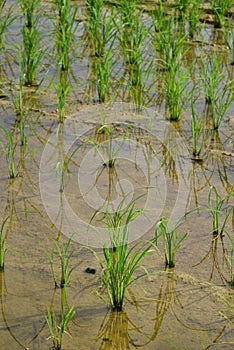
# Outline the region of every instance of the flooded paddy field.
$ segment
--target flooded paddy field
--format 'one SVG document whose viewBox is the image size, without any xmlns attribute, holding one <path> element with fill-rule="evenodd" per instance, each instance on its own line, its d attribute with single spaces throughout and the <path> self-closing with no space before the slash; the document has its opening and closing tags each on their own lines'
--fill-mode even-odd
<svg viewBox="0 0 234 350">
<path fill-rule="evenodd" d="M 0 1 L 0 34 L 0 252 L 0 349 L 148 349 L 232 349 L 234 345 L 233 334 L 234 235 L 233 170 L 234 89 L 233 80 L 234 58 L 233 3 L 225 1 L 217 8 L 212 1 L 131 1 L 47 1 Z M 124 287 L 123 302 L 112 300 L 114 291 Z"/>
</svg>

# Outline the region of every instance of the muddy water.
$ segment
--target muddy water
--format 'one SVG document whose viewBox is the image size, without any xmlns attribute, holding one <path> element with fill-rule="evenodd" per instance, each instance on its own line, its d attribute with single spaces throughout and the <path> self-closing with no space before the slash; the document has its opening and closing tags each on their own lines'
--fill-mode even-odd
<svg viewBox="0 0 234 350">
<path fill-rule="evenodd" d="M 56 98 L 52 88 L 46 93 L 42 91 L 35 97 L 29 124 L 33 129 L 26 127 L 26 131 L 29 135 L 25 158 L 19 144 L 16 151 L 17 179 L 9 180 L 4 152 L 0 152 L 0 218 L 10 215 L 3 232 L 7 235 L 7 249 L 5 257 L 5 270 L 1 274 L 0 349 L 49 349 L 52 343 L 46 321 L 47 309 L 51 306 L 59 319 L 61 290 L 55 288 L 47 253 L 53 249 L 52 239 L 59 237 L 64 244 L 73 232 L 71 248 L 74 252 L 69 265 L 74 267 L 67 289 L 67 307 L 74 305 L 76 313 L 63 340 L 64 349 L 172 349 L 172 343 L 180 349 L 233 349 L 233 315 L 225 300 L 233 306 L 233 289 L 230 285 L 230 267 L 228 261 L 231 249 L 227 235 L 215 238 L 212 234 L 212 215 L 207 209 L 190 214 L 179 227 L 180 233 L 189 233 L 176 255 L 176 267 L 172 270 L 165 270 L 162 242 L 159 242 L 159 251 L 152 250 L 142 263 L 150 273 L 129 289 L 123 312 L 113 313 L 109 310 L 107 296 L 100 288 L 99 278 L 100 268 L 91 250 L 84 248 L 84 244 L 101 254 L 101 245 L 109 243 L 108 236 L 102 223 L 97 216 L 90 224 L 90 220 L 99 206 L 108 205 L 108 209 L 115 211 L 124 195 L 127 202 L 140 196 L 136 207 L 144 209 L 144 214 L 131 223 L 129 237 L 131 243 L 152 238 L 154 234 L 154 225 L 161 215 L 167 215 L 176 220 L 188 210 L 206 206 L 210 186 L 215 186 L 222 197 L 233 193 L 233 123 L 234 107 L 233 102 L 218 132 L 214 133 L 198 161 L 192 160 L 189 115 L 185 110 L 182 120 L 174 124 L 164 118 L 164 101 L 160 104 L 160 94 L 149 93 L 145 108 L 137 113 L 131 104 L 126 102 L 126 86 L 117 89 L 113 86 L 113 93 L 121 102 L 106 106 L 90 104 L 98 97 L 92 93 L 91 81 L 78 88 L 68 98 L 67 118 L 63 127 L 57 123 Z M 1 99 L 0 106 L 1 125 L 14 131 L 15 141 L 20 139 L 10 99 Z M 207 25 L 205 29 L 205 49 L 211 42 L 217 50 L 224 50 L 219 30 L 215 35 L 211 26 Z M 74 71 L 79 71 L 84 82 L 88 75 L 87 61 L 88 53 L 83 52 L 85 56 L 73 65 Z M 109 137 L 98 130 L 104 122 L 111 127 L 112 145 Z M 112 148 L 117 159 L 113 168 L 104 165 L 110 155 Z M 60 271 L 59 258 L 56 253 L 54 259 L 55 278 L 59 281 Z M 17 74 L 17 66 L 6 63 L 4 75 L 5 79 L 11 75 L 9 67 Z M 232 235 L 234 217 L 231 213 L 226 228 Z M 61 165 L 64 160 L 69 161 L 63 179 Z M 87 268 L 95 269 L 95 274 L 85 273 Z M 233 74 L 232 68 L 227 64 L 227 74 Z M 107 304 L 97 296 L 97 291 L 101 293 Z M 12 33 L 17 32 L 17 27 L 12 27 Z M 200 109 L 202 113 L 204 106 L 201 101 Z M 1 132 L 1 141 L 6 142 Z"/>
</svg>

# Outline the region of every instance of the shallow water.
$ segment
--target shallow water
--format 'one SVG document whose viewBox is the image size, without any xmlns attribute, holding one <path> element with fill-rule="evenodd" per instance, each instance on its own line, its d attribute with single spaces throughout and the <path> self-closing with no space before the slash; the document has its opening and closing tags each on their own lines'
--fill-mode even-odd
<svg viewBox="0 0 234 350">
<path fill-rule="evenodd" d="M 228 261 L 232 249 L 227 235 L 214 237 L 212 233 L 212 216 L 209 210 L 200 210 L 189 215 L 179 228 L 181 233 L 189 232 L 176 256 L 176 267 L 165 271 L 162 241 L 159 242 L 159 251 L 152 250 L 142 263 L 150 274 L 129 288 L 123 312 L 114 313 L 110 311 L 106 293 L 101 294 L 107 303 L 100 299 L 96 292 L 101 292 L 99 280 L 100 268 L 91 250 L 84 248 L 84 244 L 101 255 L 101 247 L 109 242 L 103 223 L 96 218 L 89 224 L 94 212 L 103 205 L 114 211 L 125 195 L 127 202 L 142 195 L 136 205 L 144 210 L 144 214 L 133 221 L 130 226 L 129 239 L 131 243 L 153 238 L 155 224 L 161 215 L 169 216 L 175 221 L 188 210 L 207 206 L 209 186 L 216 186 L 221 197 L 233 194 L 233 126 L 234 102 L 230 107 L 218 131 L 213 134 L 201 155 L 201 161 L 193 161 L 189 111 L 185 110 L 180 121 L 172 123 L 166 119 L 165 100 L 160 94 L 160 80 L 155 83 L 155 93 L 150 90 L 145 95 L 145 108 L 137 112 L 123 83 L 111 84 L 111 95 L 115 96 L 115 102 L 108 106 L 91 103 L 98 99 L 92 81 L 87 80 L 92 61 L 81 45 L 78 58 L 72 66 L 74 72 L 79 72 L 79 81 L 85 82 L 72 91 L 68 99 L 67 116 L 64 126 L 58 124 L 56 97 L 52 86 L 48 92 L 40 91 L 36 95 L 26 132 L 30 135 L 26 149 L 26 156 L 22 158 L 22 148 L 18 144 L 16 153 L 18 178 L 9 180 L 4 152 L 0 152 L 0 218 L 10 215 L 4 230 L 7 235 L 7 247 L 4 272 L 0 273 L 1 280 L 0 349 L 49 349 L 52 343 L 46 321 L 47 309 L 51 306 L 59 318 L 61 289 L 55 289 L 46 250 L 51 253 L 53 238 L 59 237 L 65 243 L 73 232 L 71 248 L 74 252 L 69 265 L 74 267 L 67 289 L 67 307 L 74 305 L 76 313 L 63 340 L 63 349 L 172 349 L 174 344 L 180 349 L 233 349 L 233 314 L 225 301 L 233 305 L 233 288 L 230 284 L 230 267 Z M 221 42 L 220 31 L 215 34 L 212 25 L 205 25 L 205 45 L 194 44 L 195 50 L 206 49 L 224 50 L 224 62 L 230 54 Z M 14 131 L 15 140 L 19 140 L 19 134 L 11 101 L 7 99 L 0 99 L 1 125 Z M 109 138 L 98 130 L 103 123 L 110 125 L 113 138 L 112 145 L 117 158 L 113 168 L 103 165 L 110 154 Z M 17 65 L 5 63 L 3 72 L 4 80 L 17 73 Z M 61 192 L 61 165 L 64 160 L 68 160 L 73 151 L 73 156 L 64 175 L 64 188 Z M 60 275 L 60 262 L 56 253 L 54 263 L 56 280 Z M 226 228 L 233 235 L 234 213 L 230 214 Z M 125 69 L 118 60 L 116 71 L 121 77 Z M 227 74 L 233 77 L 233 68 L 226 61 Z M 8 34 L 9 39 L 19 28 L 13 25 Z M 85 273 L 86 268 L 95 269 L 95 274 Z M 205 108 L 202 99 L 199 105 L 200 113 Z M 52 79 L 55 69 L 51 65 L 49 74 Z M 233 196 L 226 205 L 233 206 Z M 1 132 L 1 142 L 6 143 Z M 82 36 L 82 28 L 76 35 Z M 100 155 L 95 147 L 99 144 Z M 222 213 L 220 220 L 225 220 Z"/>
</svg>

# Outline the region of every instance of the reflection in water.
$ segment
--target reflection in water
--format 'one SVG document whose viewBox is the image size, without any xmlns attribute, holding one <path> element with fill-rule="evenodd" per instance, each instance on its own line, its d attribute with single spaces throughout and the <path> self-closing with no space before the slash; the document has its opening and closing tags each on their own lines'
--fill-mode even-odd
<svg viewBox="0 0 234 350">
<path fill-rule="evenodd" d="M 224 239 L 222 235 L 213 235 L 211 242 L 210 248 L 208 251 L 197 264 L 193 265 L 196 266 L 200 265 L 205 262 L 207 265 L 207 260 L 211 260 L 211 269 L 208 281 L 212 281 L 212 280 L 215 276 L 214 277 L 215 272 L 217 272 L 220 279 L 223 284 L 228 281 L 224 273 L 224 269 L 226 266 L 227 271 L 228 271 L 230 267 L 227 256 L 224 241 Z M 220 239 L 221 247 L 221 252 L 220 252 L 218 244 L 218 243 L 219 238 Z"/>
<path fill-rule="evenodd" d="M 29 350 L 31 346 L 34 342 L 40 335 L 46 325 L 46 320 L 43 321 L 40 326 L 38 330 L 32 314 L 32 321 L 30 322 L 30 326 L 34 327 L 33 335 L 30 339 L 30 333 L 28 330 L 27 335 L 27 339 L 29 335 L 29 339 L 28 341 L 23 343 L 20 338 L 23 336 L 18 335 L 19 332 L 22 326 L 25 322 L 25 319 L 23 318 L 24 322 L 16 324 L 12 324 L 11 316 L 10 315 L 10 320 L 8 321 L 6 308 L 8 296 L 13 295 L 8 292 L 6 285 L 5 276 L 5 272 L 0 272 L 0 295 L 1 307 L 2 319 L 4 323 L 4 327 L 2 323 L 1 327 L 1 331 L 8 331 L 9 334 L 12 338 L 14 343 L 18 344 L 18 345 L 20 349 Z M 23 296 L 19 296 L 15 294 L 13 296 L 18 298 Z M 20 317 L 19 314 L 18 317 Z M 24 335 L 23 338 L 25 338 Z M 40 339 L 39 342 L 40 344 Z"/>
</svg>

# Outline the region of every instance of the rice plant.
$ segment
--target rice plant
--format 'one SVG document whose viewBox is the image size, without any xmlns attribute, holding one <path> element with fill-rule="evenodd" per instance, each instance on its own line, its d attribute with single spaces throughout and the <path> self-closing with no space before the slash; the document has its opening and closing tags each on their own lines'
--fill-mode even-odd
<svg viewBox="0 0 234 350">
<path fill-rule="evenodd" d="M 191 1 L 189 0 L 178 0 L 175 5 L 176 10 L 178 14 L 178 19 L 179 21 L 184 23 L 186 19 L 187 12 L 190 4 L 191 4 Z"/>
<path fill-rule="evenodd" d="M 25 23 L 21 31 L 23 37 L 23 41 L 22 60 L 25 67 L 24 72 L 24 81 L 25 85 L 34 85 L 36 81 L 37 74 L 41 65 L 41 61 L 44 53 L 39 44 L 40 39 L 37 27 L 38 25 L 38 15 L 35 13 L 38 9 L 40 5 L 40 0 L 35 1 L 31 0 L 22 0 L 21 5 L 22 10 L 25 18 Z"/>
<path fill-rule="evenodd" d="M 107 49 L 108 51 L 113 45 L 116 35 L 116 30 L 114 10 L 111 11 L 103 10 L 103 0 L 91 1 L 93 0 L 86 0 L 86 5 L 88 10 L 86 15 L 87 23 L 86 27 L 93 52 L 93 55 L 99 58 L 104 57 Z"/>
<path fill-rule="evenodd" d="M 63 192 L 64 191 L 65 181 L 65 174 L 68 173 L 69 165 L 72 160 L 74 155 L 82 145 L 82 144 L 74 148 L 74 149 L 69 156 L 67 155 L 65 155 L 64 159 L 60 161 L 57 162 L 56 167 L 56 175 L 59 176 L 60 176 L 60 181 L 59 192 Z"/>
<path fill-rule="evenodd" d="M 124 134 L 122 140 L 119 145 L 115 148 L 113 144 L 114 135 L 114 131 L 112 126 L 107 124 L 103 124 L 98 130 L 98 133 L 101 133 L 105 135 L 108 143 L 107 150 L 107 157 L 105 157 L 104 152 L 101 152 L 100 147 L 101 145 L 94 140 L 95 139 L 90 139 L 89 142 L 93 144 L 97 153 L 100 157 L 103 163 L 103 166 L 111 168 L 113 168 L 115 165 L 116 160 L 121 149 L 126 139 L 126 134 Z M 105 147 L 105 142 L 104 145 Z"/>
<path fill-rule="evenodd" d="M 191 102 L 191 107 L 192 113 L 190 119 L 191 128 L 193 145 L 193 154 L 195 157 L 200 155 L 201 152 L 205 146 L 208 138 L 209 136 L 209 132 L 205 137 L 204 128 L 204 115 L 202 114 L 199 116 L 196 115 L 194 105 L 194 101 Z"/>
<path fill-rule="evenodd" d="M 221 56 L 214 54 L 215 55 L 210 55 L 206 58 L 201 54 L 201 64 L 200 71 L 202 86 L 204 91 L 206 103 L 210 105 L 212 120 L 213 118 L 213 124 L 214 130 L 218 129 L 229 107 L 233 100 L 233 89 L 234 85 L 232 80 L 225 76 L 225 72 L 222 68 L 221 60 Z"/>
<path fill-rule="evenodd" d="M 201 15 L 200 4 L 201 6 L 201 0 L 193 0 L 191 6 L 191 8 L 188 13 L 188 17 L 189 33 L 190 38 L 194 38 L 194 35 L 196 31 L 197 25 L 199 22 Z"/>
<path fill-rule="evenodd" d="M 70 0 L 56 0 L 55 2 L 58 13 L 57 19 L 55 25 L 56 29 L 57 47 L 57 58 L 59 67 L 58 72 L 58 80 L 56 86 L 57 96 L 58 102 L 59 118 L 59 122 L 63 124 L 65 117 L 65 112 L 66 98 L 69 92 L 70 88 L 70 83 L 68 77 L 68 72 L 70 61 L 69 53 L 73 49 L 75 50 L 79 46 L 80 42 L 78 41 L 73 47 L 75 35 L 79 24 L 76 20 L 77 9 L 78 10 L 77 6 L 70 6 Z"/>
<path fill-rule="evenodd" d="M 221 236 L 225 233 L 227 233 L 225 229 L 226 224 L 230 214 L 233 210 L 234 206 L 228 206 L 227 202 L 230 197 L 233 197 L 233 193 L 224 197 L 221 197 L 218 193 L 217 188 L 214 186 L 210 186 L 210 188 L 208 194 L 208 200 L 207 207 L 204 208 L 209 211 L 211 213 L 212 217 L 212 234 L 215 236 L 219 235 Z M 224 219 L 222 224 L 220 224 L 220 217 L 223 216 L 224 214 Z M 225 206 L 226 203 L 226 207 Z"/>
<path fill-rule="evenodd" d="M 166 16 L 164 12 L 163 5 L 163 0 L 160 0 L 158 5 L 155 5 L 155 9 L 151 11 L 151 16 L 153 20 L 153 24 L 155 31 L 156 32 L 160 32 L 165 30 L 166 28 L 166 20 L 167 22 Z"/>
<path fill-rule="evenodd" d="M 94 251 L 94 253 L 100 265 L 101 271 L 101 275 L 100 277 L 102 285 L 107 292 L 111 307 L 113 311 L 122 311 L 124 305 L 125 297 L 128 287 L 148 273 L 144 267 L 140 266 L 143 259 L 148 253 L 152 246 L 151 244 L 147 243 L 142 246 L 138 243 L 134 244 L 130 249 L 128 240 L 130 224 L 138 215 L 142 214 L 142 209 L 136 209 L 135 206 L 137 199 L 133 200 L 124 207 L 126 198 L 123 199 L 113 213 L 107 208 L 102 209 L 97 211 L 92 218 L 99 214 L 102 214 L 102 221 L 106 228 L 110 241 L 110 247 L 103 245 L 103 256 Z M 136 271 L 142 269 L 140 273 L 135 275 Z"/>
<path fill-rule="evenodd" d="M 53 348 L 55 350 L 61 350 L 62 348 L 63 337 L 66 332 L 68 324 L 73 318 L 75 314 L 74 307 L 73 305 L 66 313 L 65 307 L 66 301 L 66 289 L 64 288 L 61 292 L 61 313 L 59 319 L 58 319 L 56 315 L 51 309 L 52 308 L 48 308 L 46 320 L 49 328 L 50 334 L 50 338 L 52 338 Z"/>
<path fill-rule="evenodd" d="M 146 86 L 147 79 L 151 72 L 153 59 L 146 55 L 148 49 L 150 44 L 149 37 L 153 24 L 146 26 L 142 18 L 142 13 L 136 9 L 136 1 L 127 5 L 123 1 L 121 8 L 121 20 L 119 25 L 120 39 L 120 44 L 126 63 L 126 71 L 128 75 L 125 79 L 133 99 L 136 108 L 140 109 L 143 103 L 142 99 Z"/>
<path fill-rule="evenodd" d="M 66 244 L 64 246 L 63 242 L 59 242 L 58 240 L 54 239 L 52 239 L 53 245 L 51 252 L 49 252 L 44 246 L 43 249 L 49 261 L 52 274 L 54 280 L 55 288 L 59 287 L 63 289 L 67 285 L 72 272 L 73 272 L 74 268 L 75 267 L 69 267 L 70 259 L 71 261 L 74 251 L 75 250 L 70 250 L 70 246 L 72 241 L 73 234 L 68 240 Z M 58 282 L 55 271 L 54 264 L 55 252 L 57 253 L 60 261 L 61 274 L 60 278 L 60 282 Z"/>
<path fill-rule="evenodd" d="M 8 9 L 5 8 L 6 0 L 1 0 L 0 3 L 0 50 L 4 48 L 5 42 L 4 35 L 7 30 L 15 20 L 16 18 L 16 17 L 13 13 L 13 6 L 12 6 Z"/>
<path fill-rule="evenodd" d="M 212 102 L 213 104 L 216 99 L 215 97 L 219 87 L 224 78 L 224 73 L 221 69 L 221 55 L 217 54 L 211 54 L 205 57 L 204 54 L 200 54 L 201 63 L 200 70 L 200 74 L 202 86 L 204 90 L 205 98 L 206 103 L 211 104 Z"/>
<path fill-rule="evenodd" d="M 224 86 L 219 87 L 219 88 L 216 92 L 214 98 L 211 103 L 211 110 L 213 122 L 213 126 L 214 130 L 218 130 L 223 119 L 230 106 L 234 99 L 234 82 L 230 80 L 230 81 L 226 82 Z"/>
<path fill-rule="evenodd" d="M 57 99 L 59 115 L 59 122 L 63 124 L 66 116 L 66 99 L 69 93 L 71 85 L 69 80 L 68 77 L 68 72 L 65 70 L 59 70 L 58 73 L 58 80 L 56 85 Z"/>
<path fill-rule="evenodd" d="M 9 85 L 10 86 L 5 85 L 5 90 L 7 95 L 12 103 L 16 115 L 17 116 L 15 117 L 20 119 L 24 117 L 25 109 L 25 101 L 23 92 L 24 78 L 23 66 L 20 63 L 19 70 L 20 70 L 19 75 L 19 82 L 18 86 L 14 80 L 10 80 Z"/>
<path fill-rule="evenodd" d="M 17 143 L 14 140 L 14 136 L 11 130 L 9 131 L 7 131 L 4 127 L 0 125 L 0 130 L 2 130 L 5 135 L 7 139 L 7 145 L 5 145 L 1 140 L 0 143 L 1 148 L 2 146 L 3 151 L 5 154 L 6 161 L 8 170 L 9 178 L 12 179 L 16 178 L 18 174 L 16 170 L 16 159 L 15 161 Z"/>
<path fill-rule="evenodd" d="M 222 28 L 224 25 L 225 21 L 225 17 L 228 13 L 233 4 L 233 0 L 210 0 L 210 3 L 214 13 L 214 27 L 217 28 Z"/>
<path fill-rule="evenodd" d="M 165 259 L 165 266 L 171 268 L 175 266 L 175 263 L 176 253 L 178 249 L 187 236 L 189 234 L 187 233 L 181 235 L 179 231 L 177 231 L 177 229 L 178 223 L 174 224 L 170 218 L 167 219 L 163 216 L 157 223 L 155 227 L 155 239 L 156 245 L 158 244 L 158 240 L 161 236 L 163 240 L 164 253 Z"/>
<path fill-rule="evenodd" d="M 163 54 L 163 58 L 159 62 L 165 72 L 163 76 L 164 80 L 165 90 L 166 107 L 168 108 L 171 120 L 178 120 L 181 116 L 183 109 L 188 98 L 187 90 L 189 82 L 190 67 L 186 69 L 182 70 L 181 67 L 183 58 L 189 49 L 184 49 L 184 45 L 187 35 L 182 35 L 180 31 L 178 33 L 173 17 L 168 23 L 168 27 L 167 31 L 159 32 L 158 35 L 158 39 L 160 42 L 160 50 Z"/>
<path fill-rule="evenodd" d="M 78 10 L 77 6 L 70 6 L 70 0 L 55 0 L 56 7 L 58 12 L 57 20 L 55 26 L 56 26 L 57 50 L 57 56 L 59 64 L 60 70 L 64 71 L 69 69 L 69 55 L 71 50 L 74 49 L 80 44 L 77 41 L 74 48 L 72 46 L 75 42 L 74 38 L 79 24 L 76 20 L 76 15 Z"/>
</svg>

